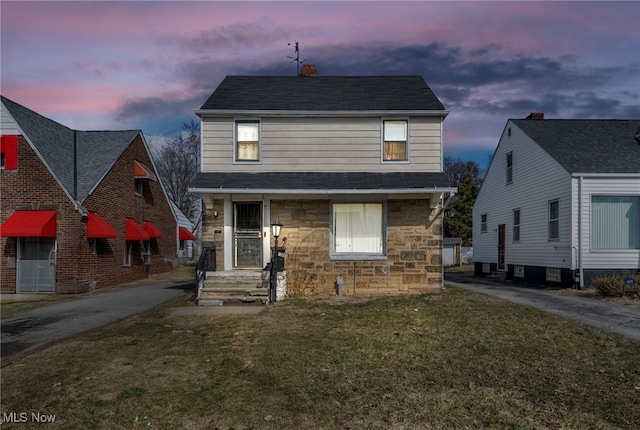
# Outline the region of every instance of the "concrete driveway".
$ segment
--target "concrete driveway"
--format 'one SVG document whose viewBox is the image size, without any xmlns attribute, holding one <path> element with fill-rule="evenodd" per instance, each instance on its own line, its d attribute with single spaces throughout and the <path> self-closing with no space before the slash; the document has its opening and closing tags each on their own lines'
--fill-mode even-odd
<svg viewBox="0 0 640 430">
<path fill-rule="evenodd" d="M 640 340 L 640 308 L 612 303 L 588 298 L 562 295 L 555 291 L 548 289 L 521 285 L 509 282 L 497 282 L 453 272 L 445 273 L 445 283 L 455 286 L 482 293 L 493 295 L 512 302 L 526 305 L 567 318 L 618 333 L 633 339 Z"/>
<path fill-rule="evenodd" d="M 146 311 L 181 294 L 186 290 L 195 290 L 195 282 L 157 281 L 146 280 L 131 286 L 114 288 L 76 299 L 42 307 L 1 320 L 1 350 L 2 366 L 8 362 L 7 358 L 20 353 L 26 353 L 60 340 L 128 317 Z"/>
</svg>

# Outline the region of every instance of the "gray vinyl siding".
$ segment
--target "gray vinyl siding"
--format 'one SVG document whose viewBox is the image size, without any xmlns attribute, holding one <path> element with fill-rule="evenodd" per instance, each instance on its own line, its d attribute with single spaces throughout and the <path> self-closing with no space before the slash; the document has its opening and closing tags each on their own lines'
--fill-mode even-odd
<svg viewBox="0 0 640 430">
<path fill-rule="evenodd" d="M 508 122 L 503 133 L 473 209 L 473 234 L 474 262 L 497 263 L 498 251 L 498 226 L 504 223 L 506 232 L 505 245 L 505 265 L 517 265 L 566 268 L 572 268 L 571 227 L 571 179 L 569 173 L 563 168 L 548 154 L 512 123 Z M 559 225 L 560 233 L 559 240 L 548 240 L 548 201 L 559 199 L 560 207 Z M 520 242 L 513 242 L 513 209 L 520 209 Z M 511 184 L 506 184 L 506 155 L 509 151 L 513 153 L 513 180 Z M 487 214 L 487 233 L 480 233 L 481 214 Z M 508 128 L 511 128 L 512 135 L 508 136 Z"/>
<path fill-rule="evenodd" d="M 582 179 L 582 199 L 575 198 L 574 223 L 574 235 L 576 239 L 575 246 L 578 247 L 578 225 L 577 221 L 579 216 L 578 207 L 581 201 L 582 236 L 583 256 L 582 261 L 584 269 L 630 269 L 640 267 L 640 250 L 636 249 L 622 250 L 604 250 L 591 248 L 591 196 L 609 196 L 613 195 L 630 196 L 640 196 L 640 177 L 619 177 L 597 178 L 588 176 Z M 576 197 L 578 195 L 579 185 L 579 178 L 573 178 L 573 185 Z"/>
<path fill-rule="evenodd" d="M 400 117 L 409 121 L 409 162 L 382 162 L 382 116 L 372 117 L 262 117 L 260 126 L 261 154 L 260 163 L 234 163 L 234 120 L 239 118 L 202 118 L 202 172 L 209 172 L 268 172 L 284 170 L 296 172 L 334 172 L 427 171 L 440 172 L 442 163 L 442 137 L 440 117 Z"/>
</svg>

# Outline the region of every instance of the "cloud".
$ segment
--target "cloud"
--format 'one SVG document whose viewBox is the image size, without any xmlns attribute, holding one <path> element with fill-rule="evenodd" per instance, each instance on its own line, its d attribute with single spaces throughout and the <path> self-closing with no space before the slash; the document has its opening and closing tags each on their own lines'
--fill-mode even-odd
<svg viewBox="0 0 640 430">
<path fill-rule="evenodd" d="M 141 128 L 147 134 L 172 135 L 179 132 L 183 123 L 195 118 L 193 110 L 199 108 L 202 103 L 199 96 L 195 95 L 185 97 L 180 95 L 170 94 L 164 94 L 158 97 L 134 98 L 125 100 L 113 113 L 113 120 L 122 126 L 135 125 L 135 128 Z"/>
</svg>

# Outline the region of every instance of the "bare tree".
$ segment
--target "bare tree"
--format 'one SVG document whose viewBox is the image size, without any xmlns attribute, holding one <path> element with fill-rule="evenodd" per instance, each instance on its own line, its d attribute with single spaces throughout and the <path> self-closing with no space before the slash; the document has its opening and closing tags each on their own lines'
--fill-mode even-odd
<svg viewBox="0 0 640 430">
<path fill-rule="evenodd" d="M 170 198 L 192 222 L 196 223 L 199 216 L 199 197 L 188 191 L 189 185 L 195 178 L 198 172 L 200 152 L 200 128 L 198 123 L 192 119 L 190 122 L 184 123 L 182 132 L 169 139 L 153 153 L 159 174 Z"/>
<path fill-rule="evenodd" d="M 478 185 L 482 184 L 484 170 L 473 160 L 463 160 L 458 158 L 454 158 L 450 156 L 445 156 L 443 160 L 443 170 L 452 184 L 457 186 L 465 173 L 469 173 L 477 183 Z"/>
</svg>

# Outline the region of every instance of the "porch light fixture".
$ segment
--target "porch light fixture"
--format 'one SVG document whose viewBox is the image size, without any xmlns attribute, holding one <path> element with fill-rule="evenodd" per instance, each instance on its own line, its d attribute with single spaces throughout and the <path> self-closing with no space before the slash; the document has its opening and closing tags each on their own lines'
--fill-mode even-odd
<svg viewBox="0 0 640 430">
<path fill-rule="evenodd" d="M 270 303 L 273 304 L 277 301 L 277 274 L 278 268 L 277 266 L 279 249 L 278 251 L 278 237 L 280 236 L 281 228 L 283 225 L 279 220 L 278 216 L 275 221 L 271 225 L 272 231 L 275 241 L 275 245 L 273 249 L 272 254 L 270 266 L 270 288 L 269 295 Z"/>
<path fill-rule="evenodd" d="M 281 227 L 284 225 L 279 221 L 279 217 L 271 224 L 272 232 L 272 233 L 275 239 L 276 247 L 277 249 L 277 242 L 278 238 L 280 235 Z"/>
</svg>

